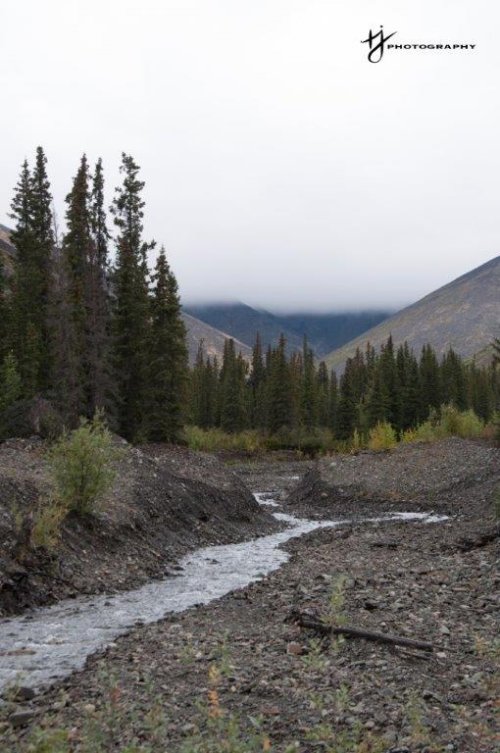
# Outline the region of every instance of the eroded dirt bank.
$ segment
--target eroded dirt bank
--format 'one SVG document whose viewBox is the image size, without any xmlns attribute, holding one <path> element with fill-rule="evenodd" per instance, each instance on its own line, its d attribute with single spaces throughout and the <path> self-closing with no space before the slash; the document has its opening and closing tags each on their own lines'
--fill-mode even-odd
<svg viewBox="0 0 500 753">
<path fill-rule="evenodd" d="M 351 477 L 364 483 L 369 509 L 404 509 L 432 496 L 432 509 L 455 515 L 444 523 L 358 523 L 338 529 L 319 531 L 286 544 L 293 557 L 282 569 L 259 582 L 210 604 L 132 631 L 103 654 L 88 659 L 85 670 L 30 702 L 13 703 L 5 711 L 3 752 L 26 753 L 34 725 L 59 730 L 65 751 L 88 751 L 98 729 L 104 741 L 98 751 L 132 750 L 176 753 L 183 751 L 259 750 L 343 753 L 497 753 L 500 741 L 498 734 L 499 664 L 498 627 L 499 605 L 498 539 L 473 537 L 474 530 L 492 525 L 492 490 L 498 482 L 498 451 L 483 445 L 452 441 L 439 445 L 406 448 L 408 464 L 419 453 L 422 484 L 419 488 L 416 472 L 409 472 L 414 492 L 404 493 L 406 505 L 389 497 L 390 473 L 385 487 L 381 480 L 391 462 L 404 469 L 403 455 L 361 456 L 359 469 Z M 333 622 L 425 640 L 434 644 L 431 654 L 359 640 L 323 641 L 287 621 L 292 607 L 328 616 Z M 297 485 L 302 465 L 246 464 L 241 472 L 264 492 L 263 479 L 272 489 L 274 473 Z M 360 516 L 354 493 L 332 501 L 344 516 Z M 319 476 L 308 476 L 291 497 L 293 506 L 307 505 L 304 486 Z M 326 514 L 323 485 L 315 498 L 324 518 L 336 515 L 332 506 Z M 28 713 L 27 727 L 12 725 L 20 709 Z M 223 747 L 232 734 L 239 737 L 247 747 Z M 260 738 L 253 749 L 248 741 L 255 735 Z M 369 478 L 380 479 L 371 488 Z"/>
<path fill-rule="evenodd" d="M 233 472 L 212 457 L 180 448 L 146 447 L 138 450 L 126 445 L 118 465 L 116 483 L 95 517 L 83 520 L 71 514 L 64 522 L 58 547 L 54 553 L 18 545 L 22 522 L 50 492 L 43 444 L 35 440 L 10 440 L 0 446 L 0 615 L 18 613 L 29 607 L 43 605 L 80 594 L 107 593 L 133 588 L 152 578 L 163 576 L 168 570 L 168 566 L 188 551 L 206 545 L 246 539 L 272 530 L 275 523 L 268 513 L 258 506 L 249 490 Z"/>
</svg>

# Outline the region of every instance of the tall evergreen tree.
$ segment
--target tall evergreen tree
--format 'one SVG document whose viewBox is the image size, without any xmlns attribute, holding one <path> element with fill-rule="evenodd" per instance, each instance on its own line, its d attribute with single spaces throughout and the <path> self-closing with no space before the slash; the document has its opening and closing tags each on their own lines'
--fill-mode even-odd
<svg viewBox="0 0 500 753">
<path fill-rule="evenodd" d="M 279 339 L 278 346 L 271 352 L 269 360 L 269 376 L 267 380 L 266 398 L 267 414 L 267 424 L 270 432 L 274 433 L 283 428 L 290 428 L 293 424 L 293 401 L 291 371 L 286 355 L 286 340 L 282 333 Z"/>
<path fill-rule="evenodd" d="M 146 257 L 148 250 L 154 246 L 143 241 L 143 211 L 145 203 L 141 196 L 145 183 L 138 179 L 139 167 L 131 156 L 122 153 L 121 172 L 124 176 L 123 185 L 117 188 L 111 211 L 118 231 L 116 240 L 117 252 L 116 265 L 113 276 L 114 288 L 113 328 L 114 364 L 118 387 L 118 429 L 127 439 L 137 439 L 143 436 L 147 406 L 148 348 L 150 324 L 149 320 L 150 310 L 148 292 Z"/>
<path fill-rule="evenodd" d="M 158 257 L 153 278 L 154 285 L 152 303 L 152 313 L 150 355 L 150 364 L 148 386 L 149 401 L 148 407 L 147 433 L 149 438 L 155 441 L 173 442 L 178 441 L 183 424 L 183 412 L 187 375 L 187 360 L 186 331 L 181 315 L 181 308 L 176 280 L 168 264 L 163 246 Z"/>
<path fill-rule="evenodd" d="M 55 348 L 57 390 L 63 415 L 69 425 L 76 425 L 80 416 L 87 416 L 89 412 L 89 328 L 88 305 L 89 263 L 92 246 L 89 206 L 89 178 L 87 158 L 83 155 L 71 191 L 66 197 L 67 209 L 66 215 L 67 231 L 63 239 L 61 258 L 62 267 L 59 279 L 59 289 L 60 301 L 64 308 L 65 315 L 60 322 L 56 323 L 58 336 Z"/>
<path fill-rule="evenodd" d="M 317 425 L 318 417 L 318 400 L 317 389 L 313 351 L 308 346 L 307 338 L 304 337 L 302 356 L 302 378 L 301 401 L 301 422 L 306 429 L 310 431 Z"/>
<path fill-rule="evenodd" d="M 441 402 L 440 375 L 439 366 L 435 352 L 429 344 L 423 346 L 419 367 L 419 374 L 421 389 L 421 405 L 420 420 L 422 421 L 427 418 L 431 409 L 438 409 Z"/>
<path fill-rule="evenodd" d="M 12 340 L 10 309 L 10 301 L 8 296 L 7 281 L 4 269 L 4 261 L 0 252 L 0 361 L 1 363 L 9 351 L 9 347 Z"/>
<path fill-rule="evenodd" d="M 336 435 L 338 439 L 345 440 L 349 439 L 352 435 L 356 427 L 357 413 L 357 409 L 354 385 L 355 379 L 354 380 L 355 368 L 353 359 L 347 359 L 345 369 L 340 380 L 340 392 L 338 401 L 336 421 Z"/>
<path fill-rule="evenodd" d="M 47 160 L 42 147 L 37 147 L 32 179 L 31 202 L 31 217 L 32 229 L 35 240 L 35 251 L 31 273 L 30 285 L 31 291 L 31 318 L 32 330 L 36 339 L 40 357 L 38 372 L 37 389 L 41 391 L 47 391 L 51 385 L 52 369 L 52 357 L 50 322 L 50 313 L 52 282 L 52 265 L 55 242 L 53 228 L 52 197 L 46 168 Z"/>
<path fill-rule="evenodd" d="M 318 424 L 322 427 L 329 427 L 329 421 L 330 383 L 327 366 L 324 361 L 321 361 L 319 365 L 316 377 L 316 386 L 318 415 Z"/>
<path fill-rule="evenodd" d="M 220 425 L 223 430 L 231 433 L 240 431 L 246 427 L 245 382 L 246 366 L 241 356 L 236 354 L 234 340 L 230 338 L 225 341 L 223 360 L 220 376 Z"/>
<path fill-rule="evenodd" d="M 108 249 L 109 235 L 104 204 L 104 180 L 102 160 L 98 159 L 92 180 L 89 212 L 91 240 L 88 263 L 87 305 L 88 319 L 88 373 L 89 389 L 88 393 L 89 411 L 92 416 L 97 409 L 104 409 L 109 418 L 113 415 L 115 397 L 113 387 L 114 382 L 111 361 L 111 334 Z"/>
<path fill-rule="evenodd" d="M 252 353 L 252 358 L 251 371 L 248 383 L 250 391 L 250 421 L 253 428 L 265 428 L 265 389 L 266 369 L 264 363 L 260 333 L 258 331 Z"/>
<path fill-rule="evenodd" d="M 33 226 L 33 184 L 27 160 L 22 165 L 19 181 L 16 186 L 12 203 L 10 216 L 15 224 L 11 239 L 16 248 L 12 303 L 15 351 L 20 369 L 24 394 L 29 397 L 37 392 L 40 385 L 41 351 L 41 340 L 42 336 L 39 326 L 39 311 L 33 311 L 33 305 L 42 304 L 39 285 L 40 272 L 37 266 L 36 239 Z"/>
</svg>

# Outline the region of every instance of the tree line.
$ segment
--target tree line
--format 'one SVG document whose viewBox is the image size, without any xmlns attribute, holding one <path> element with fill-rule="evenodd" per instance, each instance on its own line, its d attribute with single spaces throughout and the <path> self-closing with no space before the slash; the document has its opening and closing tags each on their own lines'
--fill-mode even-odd
<svg viewBox="0 0 500 753">
<path fill-rule="evenodd" d="M 181 432 L 188 369 L 186 341 L 176 280 L 162 247 L 151 275 L 146 254 L 156 245 L 143 239 L 144 201 L 142 197 L 144 182 L 139 179 L 139 168 L 131 155 L 122 154 L 121 166 L 122 184 L 116 188 L 110 211 L 115 232 L 112 239 L 105 205 L 103 164 L 99 158 L 92 171 L 84 154 L 66 198 L 65 231 L 60 239 L 43 149 L 38 147 L 33 168 L 25 160 L 14 193 L 10 216 L 14 223 L 12 239 L 16 252 L 9 275 L 0 257 L 0 408 L 6 408 L 16 400 L 44 396 L 56 406 L 66 426 L 75 426 L 81 416 L 92 417 L 97 410 L 103 412 L 114 429 L 129 440 L 175 441 Z"/>
<path fill-rule="evenodd" d="M 465 363 L 451 348 L 440 360 L 430 345 L 424 346 L 418 358 L 406 342 L 395 349 L 392 337 L 377 351 L 368 343 L 364 351 L 357 349 L 354 357 L 348 359 L 339 380 L 334 371 L 330 372 L 324 362 L 317 363 L 306 339 L 302 350 L 287 357 L 285 337 L 281 337 L 277 346 L 263 351 L 261 341 L 257 335 L 250 364 L 237 352 L 232 339 L 226 342 L 222 362 L 206 357 L 201 346 L 190 378 L 190 421 L 202 428 L 218 427 L 228 432 L 256 429 L 271 434 L 293 432 L 299 429 L 309 433 L 319 428 L 330 429 L 338 440 L 348 440 L 357 432 L 363 436 L 379 423 L 390 423 L 398 435 L 418 426 L 443 405 L 453 405 L 460 411 L 471 409 L 485 421 L 490 420 L 498 407 L 500 380 L 495 366 L 479 368 L 474 362 Z"/>
</svg>

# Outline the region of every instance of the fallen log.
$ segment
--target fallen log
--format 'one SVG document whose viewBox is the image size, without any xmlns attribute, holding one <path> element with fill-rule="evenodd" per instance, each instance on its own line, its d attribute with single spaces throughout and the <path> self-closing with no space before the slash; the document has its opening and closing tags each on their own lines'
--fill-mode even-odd
<svg viewBox="0 0 500 753">
<path fill-rule="evenodd" d="M 401 636 L 380 633 L 347 626 L 339 626 L 329 625 L 320 619 L 308 613 L 293 608 L 285 621 L 291 622 L 301 627 L 312 630 L 324 636 L 335 635 L 342 635 L 348 638 L 358 638 L 381 643 L 393 645 L 397 645 L 429 652 L 434 651 L 434 646 L 430 643 Z"/>
</svg>

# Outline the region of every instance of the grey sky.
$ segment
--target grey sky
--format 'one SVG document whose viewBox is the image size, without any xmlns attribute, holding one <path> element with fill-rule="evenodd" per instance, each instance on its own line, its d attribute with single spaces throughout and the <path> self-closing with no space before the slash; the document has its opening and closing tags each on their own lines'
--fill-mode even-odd
<svg viewBox="0 0 500 753">
<path fill-rule="evenodd" d="M 103 156 L 110 198 L 122 149 L 135 155 L 146 181 L 146 234 L 165 244 L 185 299 L 236 299 L 274 309 L 340 309 L 404 305 L 500 253 L 500 125 L 499 48 L 500 6 L 492 0 L 354 0 L 348 3 L 337 0 L 141 0 L 3 0 L 1 9 L 0 78 L 3 108 L 0 124 L 0 222 L 8 223 L 7 212 L 21 163 L 41 143 L 46 150 L 53 189 L 59 214 L 83 150 L 91 161 Z M 386 32 L 397 31 L 394 42 L 476 43 L 475 51 L 388 51 L 380 64 L 369 64 L 361 40 L 382 24 Z"/>
</svg>

